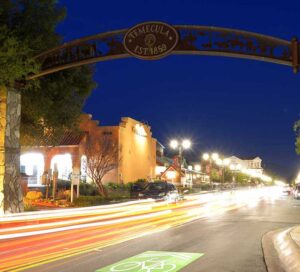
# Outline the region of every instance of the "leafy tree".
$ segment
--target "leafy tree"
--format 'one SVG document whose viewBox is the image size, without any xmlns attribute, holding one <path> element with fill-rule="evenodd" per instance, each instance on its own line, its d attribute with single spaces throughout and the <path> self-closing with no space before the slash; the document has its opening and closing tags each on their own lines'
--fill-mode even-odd
<svg viewBox="0 0 300 272">
<path fill-rule="evenodd" d="M 242 184 L 247 184 L 250 178 L 249 176 L 241 172 L 237 172 L 235 175 L 235 179 L 237 183 Z"/>
<path fill-rule="evenodd" d="M 215 182 L 221 182 L 221 177 L 218 170 L 213 168 L 211 171 L 211 176 L 210 176 L 212 181 Z"/>
<path fill-rule="evenodd" d="M 226 168 L 224 168 L 224 178 L 225 182 L 231 182 L 233 181 L 233 177 L 234 175 L 232 171 Z"/>
<path fill-rule="evenodd" d="M 14 86 L 15 82 L 19 79 L 23 79 L 29 73 L 33 73 L 37 71 L 38 67 L 33 58 L 27 57 L 30 55 L 30 51 L 27 45 L 23 43 L 16 37 L 15 33 L 10 31 L 6 25 L 0 25 L 0 86 Z M 0 17 L 1 15 L 1 8 L 0 10 Z"/>
<path fill-rule="evenodd" d="M 34 57 L 40 53 L 57 46 L 62 43 L 62 38 L 56 31 L 56 26 L 66 17 L 66 9 L 58 4 L 56 0 L 2 0 L 0 6 L 0 85 L 11 86 L 18 80 L 24 80 L 28 74 L 37 72 L 39 68 L 40 64 L 35 61 Z M 93 68 L 90 66 L 83 66 L 55 73 L 36 80 L 27 81 L 25 86 L 22 90 L 21 140 L 23 144 L 30 144 L 33 139 L 43 137 L 45 131 L 50 132 L 46 134 L 54 138 L 60 134 L 63 130 L 75 128 L 83 106 L 87 97 L 95 86 L 93 79 Z"/>
<path fill-rule="evenodd" d="M 62 131 L 75 128 L 85 100 L 95 86 L 93 79 L 93 69 L 89 66 L 84 66 L 48 75 L 35 80 L 25 81 L 28 74 L 39 72 L 41 64 L 37 62 L 35 56 L 62 43 L 62 38 L 56 31 L 57 24 L 61 22 L 66 16 L 66 10 L 56 0 L 0 0 L 0 90 L 4 86 L 10 89 L 21 85 L 16 83 L 22 82 L 22 89 L 18 88 L 22 95 L 21 132 L 21 142 L 25 145 L 30 145 L 46 135 L 57 140 Z M 4 207 L 8 207 L 11 203 L 16 202 L 20 203 L 20 188 L 18 172 L 14 170 L 13 175 L 5 176 L 4 185 Z M 8 211 L 15 212 L 22 210 L 22 203 L 10 207 Z M 16 155 L 9 166 L 18 169 L 18 161 Z M 9 135 L 18 135 L 17 127 Z M 7 157 L 12 155 L 8 149 L 6 153 Z"/>
</svg>

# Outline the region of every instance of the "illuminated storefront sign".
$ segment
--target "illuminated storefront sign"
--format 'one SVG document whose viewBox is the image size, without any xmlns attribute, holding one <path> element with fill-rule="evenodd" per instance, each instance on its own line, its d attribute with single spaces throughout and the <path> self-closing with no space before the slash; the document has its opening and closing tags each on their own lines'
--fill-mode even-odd
<svg viewBox="0 0 300 272">
<path fill-rule="evenodd" d="M 145 137 L 147 136 L 147 134 L 143 125 L 137 124 L 134 126 L 134 131 L 137 135 Z"/>
</svg>

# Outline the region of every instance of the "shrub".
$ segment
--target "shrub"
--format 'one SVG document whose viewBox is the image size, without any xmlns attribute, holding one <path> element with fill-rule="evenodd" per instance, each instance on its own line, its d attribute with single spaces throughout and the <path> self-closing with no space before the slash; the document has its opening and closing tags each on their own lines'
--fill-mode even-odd
<svg viewBox="0 0 300 272">
<path fill-rule="evenodd" d="M 58 180 L 57 185 L 57 189 L 58 191 L 63 190 L 69 190 L 71 187 L 71 181 L 65 180 Z"/>
<path fill-rule="evenodd" d="M 107 198 L 111 199 L 109 200 L 114 200 L 126 198 L 130 198 L 130 192 L 131 184 L 122 184 L 112 183 L 108 183 L 105 187 L 107 194 Z"/>
<path fill-rule="evenodd" d="M 57 193 L 56 198 L 59 199 L 63 199 L 64 197 L 64 190 L 59 190 Z"/>
<path fill-rule="evenodd" d="M 111 200 L 118 200 L 123 199 L 130 198 L 130 192 L 129 190 L 123 191 L 116 191 L 108 192 L 108 197 L 107 195 L 106 199 Z"/>
<path fill-rule="evenodd" d="M 129 190 L 131 187 L 133 183 L 125 183 L 127 184 L 121 183 L 122 184 L 110 182 L 107 184 L 103 186 L 105 186 L 107 190 Z"/>
<path fill-rule="evenodd" d="M 80 195 L 87 196 L 95 196 L 99 195 L 98 189 L 94 184 L 84 183 L 80 183 L 80 188 L 79 192 L 80 190 Z"/>
<path fill-rule="evenodd" d="M 61 192 L 66 190 L 70 190 L 71 186 L 71 181 L 65 180 L 58 180 L 57 182 L 56 189 L 57 195 L 55 195 L 59 198 L 63 198 L 63 196 Z M 49 194 L 51 197 L 53 190 L 53 183 L 51 182 L 49 190 Z"/>
<path fill-rule="evenodd" d="M 25 197 L 23 197 L 24 210 L 25 212 L 28 211 L 34 211 L 38 210 L 38 208 L 32 205 L 31 200 L 30 200 Z"/>
<path fill-rule="evenodd" d="M 132 186 L 136 186 L 135 185 L 142 188 L 146 186 L 149 182 L 147 180 L 143 179 L 139 179 L 135 181 L 136 182 L 129 183 L 130 189 Z"/>
<path fill-rule="evenodd" d="M 69 200 L 71 195 L 71 190 L 59 190 L 57 194 L 57 199 L 62 199 Z"/>
<path fill-rule="evenodd" d="M 82 207 L 92 206 L 104 204 L 108 203 L 110 201 L 115 201 L 127 199 L 129 198 L 129 193 L 128 196 L 123 194 L 113 194 L 115 195 L 110 195 L 106 197 L 99 196 L 80 196 L 79 198 L 75 198 L 73 203 L 75 206 Z"/>
<path fill-rule="evenodd" d="M 130 192 L 131 184 L 122 184 L 112 183 L 112 182 L 105 185 L 104 186 L 107 193 L 107 197 L 105 198 L 108 200 L 114 200 L 118 199 L 129 198 Z M 95 196 L 95 197 L 99 196 L 99 192 L 97 186 L 93 184 L 85 183 L 80 183 L 80 195 L 83 196 Z"/>
<path fill-rule="evenodd" d="M 110 182 L 106 185 L 104 186 L 108 188 L 106 189 L 111 189 L 115 190 L 121 187 L 120 186 L 120 185 L 116 183 Z"/>
<path fill-rule="evenodd" d="M 81 196 L 75 199 L 74 200 L 74 205 L 77 206 L 84 207 L 89 206 L 93 206 L 103 204 L 104 201 L 105 203 L 105 199 L 101 196 Z"/>
<path fill-rule="evenodd" d="M 138 179 L 133 183 L 147 183 L 147 180 L 145 179 Z"/>
<path fill-rule="evenodd" d="M 27 212 L 34 211 L 38 211 L 38 208 L 35 206 L 30 205 L 32 204 L 28 204 L 24 205 L 24 211 Z"/>
<path fill-rule="evenodd" d="M 42 198 L 43 196 L 42 192 L 36 191 L 29 191 L 28 193 L 27 191 L 26 198 L 26 199 L 31 200 L 37 200 Z"/>
<path fill-rule="evenodd" d="M 211 185 L 210 183 L 203 183 L 205 184 L 201 184 L 201 187 L 200 185 L 201 190 L 206 190 L 204 191 L 209 190 L 210 190 L 212 186 Z"/>
</svg>

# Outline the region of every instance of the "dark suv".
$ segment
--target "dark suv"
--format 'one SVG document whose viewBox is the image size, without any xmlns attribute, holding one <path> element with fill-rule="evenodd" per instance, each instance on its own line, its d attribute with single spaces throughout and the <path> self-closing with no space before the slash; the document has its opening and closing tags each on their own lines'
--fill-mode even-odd
<svg viewBox="0 0 300 272">
<path fill-rule="evenodd" d="M 130 189 L 130 198 L 137 199 L 141 197 L 139 197 L 139 193 L 140 193 L 147 187 L 148 183 L 149 182 L 137 182 L 133 184 L 132 185 Z"/>
<path fill-rule="evenodd" d="M 139 192 L 138 196 L 141 198 L 145 199 L 146 198 L 150 198 L 158 200 L 167 200 L 173 202 L 177 202 L 180 198 L 180 194 L 179 196 L 178 191 L 175 186 L 171 183 L 163 181 L 155 181 L 157 182 L 152 182 L 147 185 L 143 190 Z"/>
</svg>

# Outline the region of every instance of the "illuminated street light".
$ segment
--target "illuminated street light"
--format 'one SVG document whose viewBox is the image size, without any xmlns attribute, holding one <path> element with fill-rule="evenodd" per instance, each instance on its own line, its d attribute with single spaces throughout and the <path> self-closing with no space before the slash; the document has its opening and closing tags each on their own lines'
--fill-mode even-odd
<svg viewBox="0 0 300 272">
<path fill-rule="evenodd" d="M 202 159 L 208 162 L 209 164 L 209 170 L 206 170 L 206 173 L 209 175 L 210 179 L 210 187 L 212 188 L 213 186 L 211 178 L 211 171 L 213 163 L 213 161 L 217 164 L 218 164 L 217 160 L 219 159 L 219 154 L 217 153 L 208 154 L 210 153 L 205 153 L 202 155 Z"/>
<path fill-rule="evenodd" d="M 182 141 L 182 147 L 185 149 L 189 149 L 191 146 L 191 141 L 187 139 L 186 139 Z"/>
<path fill-rule="evenodd" d="M 179 163 L 180 171 L 182 168 L 182 151 L 185 149 L 189 149 L 191 146 L 191 141 L 187 139 L 184 139 L 181 143 L 181 145 L 178 140 L 174 139 L 172 141 L 171 139 L 170 145 L 172 149 L 178 149 L 179 153 Z"/>
<path fill-rule="evenodd" d="M 179 141 L 175 139 L 173 139 L 172 141 L 171 139 L 170 145 L 172 149 L 177 149 L 178 147 L 180 157 L 182 154 L 182 150 L 185 149 L 189 149 L 191 146 L 191 141 L 187 139 L 184 139 L 180 145 L 179 142 Z"/>
<path fill-rule="evenodd" d="M 220 167 L 222 169 L 223 183 L 225 182 L 225 167 L 229 167 L 228 166 L 233 170 L 234 165 L 230 165 L 230 161 L 231 162 L 229 158 L 221 159 L 220 155 L 216 152 L 211 154 L 207 153 L 204 153 L 202 156 L 203 160 L 208 161 L 211 169 L 213 163 L 214 163 Z"/>
<path fill-rule="evenodd" d="M 210 157 L 211 156 L 207 153 L 204 153 L 202 157 L 204 160 L 208 160 Z"/>
<path fill-rule="evenodd" d="M 178 145 L 179 145 L 177 140 L 171 140 L 170 145 L 172 149 L 177 149 Z"/>
</svg>

